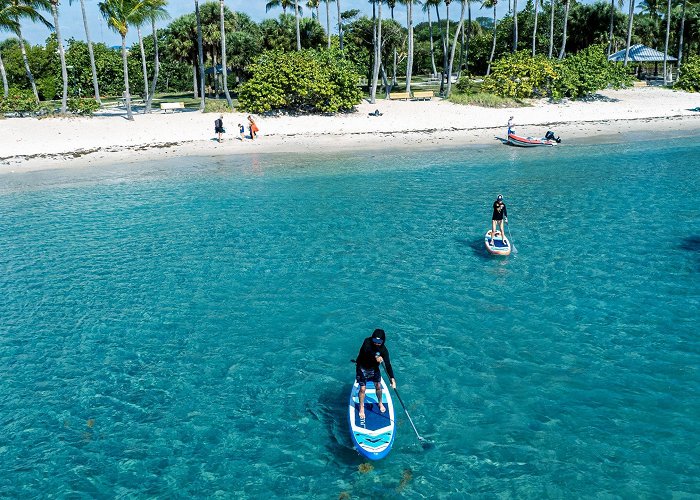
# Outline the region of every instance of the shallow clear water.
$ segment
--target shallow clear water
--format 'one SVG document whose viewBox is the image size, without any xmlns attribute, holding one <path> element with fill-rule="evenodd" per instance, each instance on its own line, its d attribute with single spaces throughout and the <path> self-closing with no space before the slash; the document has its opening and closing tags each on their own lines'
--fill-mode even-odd
<svg viewBox="0 0 700 500">
<path fill-rule="evenodd" d="M 0 497 L 245 497 L 516 498 L 622 497 L 697 498 L 700 493 L 700 312 L 700 142 L 674 140 L 623 145 L 588 145 L 529 150 L 493 146 L 440 151 L 194 158 L 107 168 L 0 175 Z M 359 346 L 375 327 L 384 327 L 402 397 L 420 433 L 435 443 L 423 450 L 400 407 L 396 443 L 389 457 L 362 473 L 362 460 L 350 445 L 345 408 Z M 516 255 L 493 258 L 483 249 L 483 235 L 490 225 L 491 203 L 497 193 L 504 193 Z"/>
</svg>

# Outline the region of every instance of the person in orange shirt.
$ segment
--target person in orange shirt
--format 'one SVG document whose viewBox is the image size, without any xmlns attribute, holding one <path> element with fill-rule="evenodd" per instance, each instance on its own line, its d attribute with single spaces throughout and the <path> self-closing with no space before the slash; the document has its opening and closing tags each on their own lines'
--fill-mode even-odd
<svg viewBox="0 0 700 500">
<path fill-rule="evenodd" d="M 259 130 L 259 129 L 252 117 L 252 116 L 249 115 L 248 117 L 251 139 L 255 139 Z"/>
</svg>

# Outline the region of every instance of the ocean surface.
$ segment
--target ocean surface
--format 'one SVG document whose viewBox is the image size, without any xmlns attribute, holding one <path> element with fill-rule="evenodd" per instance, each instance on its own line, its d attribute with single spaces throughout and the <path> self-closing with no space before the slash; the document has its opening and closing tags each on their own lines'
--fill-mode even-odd
<svg viewBox="0 0 700 500">
<path fill-rule="evenodd" d="M 0 175 L 0 497 L 7 498 L 557 498 L 700 499 L 700 139 L 666 140 L 599 145 L 562 145 L 548 149 L 518 149 L 498 145 L 446 150 L 181 158 L 158 162 Z M 432 443 L 421 446 L 401 407 L 397 407 L 397 438 L 387 459 L 367 464 L 351 447 L 346 412 L 358 348 L 374 328 L 384 328 L 401 396 L 420 434 Z M 483 244 L 495 196 L 504 194 L 516 253 L 504 258 L 487 255 Z"/>
</svg>

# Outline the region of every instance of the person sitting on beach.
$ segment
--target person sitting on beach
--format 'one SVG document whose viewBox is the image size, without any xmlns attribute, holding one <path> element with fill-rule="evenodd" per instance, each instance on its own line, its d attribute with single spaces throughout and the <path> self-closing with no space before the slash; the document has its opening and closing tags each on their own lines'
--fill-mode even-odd
<svg viewBox="0 0 700 500">
<path fill-rule="evenodd" d="M 238 126 L 239 130 L 239 137 L 242 142 L 245 138 L 245 127 L 241 124 L 239 122 Z"/>
<path fill-rule="evenodd" d="M 492 242 L 495 238 L 496 234 L 496 228 L 498 223 L 500 227 L 501 238 L 504 238 L 504 219 L 507 224 L 507 211 L 506 206 L 503 201 L 503 197 L 500 193 L 493 204 L 492 227 Z"/>
<path fill-rule="evenodd" d="M 515 132 L 513 128 L 514 123 L 513 121 L 514 117 L 512 116 L 510 116 L 507 125 L 507 136 L 510 136 L 511 134 L 515 134 Z"/>
<path fill-rule="evenodd" d="M 247 118 L 249 122 L 249 127 L 250 131 L 251 139 L 255 139 L 259 130 L 259 129 L 252 117 L 250 114 Z"/>
<path fill-rule="evenodd" d="M 378 117 L 383 115 L 382 112 L 381 114 L 377 108 L 374 112 L 370 112 L 369 115 L 369 116 L 373 116 Z"/>
<path fill-rule="evenodd" d="M 216 120 L 215 121 L 215 131 L 218 135 L 218 142 L 221 143 L 222 141 L 222 134 L 226 132 L 225 131 L 223 124 L 223 115 L 220 115 L 218 119 Z"/>
<path fill-rule="evenodd" d="M 389 357 L 389 353 L 385 345 L 386 336 L 384 330 L 380 329 L 375 329 L 371 337 L 366 338 L 363 342 L 356 360 L 356 379 L 360 387 L 359 398 L 359 416 L 361 420 L 365 420 L 365 413 L 364 404 L 366 389 L 366 384 L 368 380 L 374 383 L 379 408 L 382 413 L 387 410 L 382 402 L 382 397 L 380 364 L 384 362 L 386 371 L 390 379 L 392 388 L 396 389 L 396 383 L 392 366 Z"/>
</svg>

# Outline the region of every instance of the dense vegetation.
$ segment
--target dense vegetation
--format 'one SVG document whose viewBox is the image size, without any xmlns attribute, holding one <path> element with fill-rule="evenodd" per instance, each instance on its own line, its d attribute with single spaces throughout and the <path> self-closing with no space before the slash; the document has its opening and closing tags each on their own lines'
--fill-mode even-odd
<svg viewBox="0 0 700 500">
<path fill-rule="evenodd" d="M 305 8 L 306 17 L 300 17 L 298 31 L 295 14 L 286 13 L 256 23 L 247 14 L 220 8 L 219 2 L 204 2 L 199 9 L 203 59 L 200 67 L 197 34 L 197 17 L 194 12 L 170 21 L 168 26 L 150 35 L 151 20 L 167 17 L 167 0 L 146 0 L 137 3 L 146 10 L 130 18 L 119 9 L 136 0 L 104 0 L 99 6 L 110 27 L 124 36 L 140 26 L 143 30 L 143 53 L 139 42 L 122 51 L 101 44 L 72 39 L 62 41 L 66 58 L 62 61 L 56 32 L 49 34 L 44 45 L 30 45 L 22 41 L 20 25 L 28 19 L 12 10 L 12 5 L 35 5 L 38 16 L 48 16 L 39 3 L 26 0 L 0 0 L 0 30 L 13 34 L 0 44 L 0 66 L 7 89 L 0 97 L 0 110 L 49 110 L 43 102 L 61 98 L 67 80 L 64 110 L 88 114 L 94 106 L 81 103 L 80 98 L 121 97 L 128 85 L 130 97 L 152 98 L 154 93 L 191 93 L 192 97 L 222 98 L 230 92 L 241 108 L 257 112 L 284 109 L 300 112 L 335 112 L 351 109 L 372 81 L 375 53 L 381 58 L 378 79 L 380 88 L 401 90 L 420 75 L 457 73 L 465 77 L 487 75 L 481 91 L 512 100 L 540 96 L 576 98 L 606 87 L 629 85 L 634 66 L 608 63 L 606 55 L 627 45 L 628 15 L 602 0 L 592 4 L 571 3 L 568 14 L 562 2 L 538 4 L 535 32 L 535 2 L 529 0 L 517 13 L 517 37 L 513 12 L 497 20 L 470 5 L 457 44 L 453 66 L 448 58 L 458 25 L 453 16 L 462 4 L 452 1 L 452 20 L 445 21 L 445 2 L 437 0 L 423 2 L 432 14 L 431 21 L 417 24 L 413 32 L 413 54 L 410 58 L 406 20 L 393 20 L 393 9 L 384 8 L 379 52 L 373 50 L 377 41 L 375 19 L 357 10 L 343 12 L 342 42 L 333 23 L 329 37 L 324 13 L 318 17 L 318 10 Z M 695 91 L 700 89 L 699 55 L 700 51 L 700 3 L 672 0 L 668 52 L 681 59 L 678 87 Z M 629 43 L 643 43 L 664 52 L 666 35 L 666 4 L 643 0 L 636 9 Z M 464 77 L 454 89 L 457 93 L 474 94 Z M 94 52 L 94 79 L 89 44 Z M 444 82 L 438 91 L 448 93 Z M 554 30 L 549 32 L 552 11 Z"/>
</svg>

